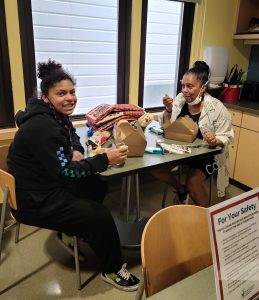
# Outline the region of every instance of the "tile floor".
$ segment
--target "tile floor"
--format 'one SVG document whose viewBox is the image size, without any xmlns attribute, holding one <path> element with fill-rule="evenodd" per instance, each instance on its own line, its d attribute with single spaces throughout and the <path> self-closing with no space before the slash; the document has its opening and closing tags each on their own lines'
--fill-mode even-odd
<svg viewBox="0 0 259 300">
<path fill-rule="evenodd" d="M 18 244 L 14 244 L 14 235 L 12 231 L 4 235 L 4 247 L 0 264 L 0 298 L 4 300 L 21 300 L 74 299 L 115 300 L 117 299 L 130 300 L 135 298 L 135 292 L 124 292 L 116 289 L 102 281 L 99 274 L 94 274 L 98 268 L 98 262 L 91 250 L 85 244 L 83 251 L 86 253 L 87 261 L 81 264 L 83 281 L 92 277 L 94 278 L 79 292 L 76 288 L 74 262 L 73 258 L 62 249 L 55 241 L 55 233 L 47 230 L 21 225 L 21 231 L 20 235 L 21 239 Z M 153 213 L 161 208 L 162 195 L 164 188 L 163 184 L 155 182 L 146 182 L 141 185 L 140 193 L 141 201 L 141 211 L 142 215 L 150 216 Z M 122 248 L 123 255 L 131 271 L 139 277 L 141 274 L 140 248 Z M 106 196 L 105 203 L 110 207 L 114 214 L 118 214 L 120 203 L 119 191 L 115 189 Z M 243 191 L 231 185 L 228 187 L 228 196 L 232 197 L 243 192 Z M 219 200 L 214 197 L 214 204 Z M 170 200 L 168 200 L 166 205 L 170 205 Z M 173 197 L 170 191 L 169 198 Z"/>
</svg>

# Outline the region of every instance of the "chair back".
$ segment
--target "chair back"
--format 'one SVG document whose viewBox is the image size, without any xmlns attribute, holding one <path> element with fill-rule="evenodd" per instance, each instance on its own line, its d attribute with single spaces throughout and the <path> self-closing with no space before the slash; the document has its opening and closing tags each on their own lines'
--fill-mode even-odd
<svg viewBox="0 0 259 300">
<path fill-rule="evenodd" d="M 212 263 L 212 258 L 209 233 L 208 225 L 207 210 L 201 207 L 189 205 L 177 205 L 164 208 L 151 217 L 144 229 L 141 242 L 141 254 L 146 296 L 148 297 L 173 284 L 211 265 Z"/>
<path fill-rule="evenodd" d="M 6 146 L 0 146 L 0 169 L 5 170 L 3 171 L 7 171 L 8 170 L 7 165 L 7 157 L 9 149 L 9 145 L 4 145 Z"/>
<path fill-rule="evenodd" d="M 9 198 L 8 200 L 10 207 L 16 210 L 17 208 L 16 200 L 15 187 L 15 180 L 13 176 L 9 173 L 7 171 L 7 156 L 9 148 L 9 146 L 1 146 L 0 149 L 0 186 L 3 191 L 6 191 L 6 189 L 9 189 Z"/>
</svg>

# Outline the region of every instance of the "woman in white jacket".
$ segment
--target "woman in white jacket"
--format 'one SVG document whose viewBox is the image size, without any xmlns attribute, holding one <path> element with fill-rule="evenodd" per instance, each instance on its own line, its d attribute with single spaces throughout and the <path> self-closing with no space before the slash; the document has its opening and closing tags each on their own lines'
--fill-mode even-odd
<svg viewBox="0 0 259 300">
<path fill-rule="evenodd" d="M 189 164 L 190 168 L 187 174 L 186 181 L 186 185 L 181 185 L 173 175 L 170 168 L 160 168 L 151 172 L 158 179 L 174 187 L 178 193 L 180 202 L 186 199 L 187 192 L 196 205 L 207 207 L 209 202 L 209 198 L 208 193 L 204 184 L 205 180 L 215 172 L 218 172 L 217 182 L 218 196 L 222 198 L 225 194 L 225 189 L 228 185 L 229 181 L 228 168 L 228 144 L 232 143 L 234 136 L 230 114 L 223 104 L 217 99 L 210 96 L 206 91 L 209 78 L 209 67 L 204 61 L 196 61 L 193 67 L 188 70 L 184 75 L 182 79 L 182 91 L 174 100 L 166 94 L 163 98 L 163 102 L 165 110 L 160 117 L 161 124 L 165 118 L 170 118 L 171 123 L 175 121 L 178 117 L 189 115 L 198 124 L 199 128 L 197 137 L 203 139 L 211 146 L 222 146 L 222 153 L 207 159 L 198 160 Z"/>
</svg>

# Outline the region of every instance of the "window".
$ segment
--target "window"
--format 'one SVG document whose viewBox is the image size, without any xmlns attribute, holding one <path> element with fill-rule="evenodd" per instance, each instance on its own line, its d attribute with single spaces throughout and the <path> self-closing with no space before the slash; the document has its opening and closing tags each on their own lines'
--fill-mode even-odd
<svg viewBox="0 0 259 300">
<path fill-rule="evenodd" d="M 128 101 L 128 79 L 129 57 L 130 21 L 131 1 L 115 0 L 61 0 L 37 0 L 25 1 L 19 0 L 20 22 L 22 41 L 22 48 L 25 72 L 25 84 L 27 88 L 27 98 L 33 94 L 36 84 L 35 64 L 40 61 L 46 61 L 50 58 L 59 62 L 73 74 L 77 81 L 77 89 L 78 103 L 73 115 L 83 115 L 96 105 L 103 103 L 124 103 Z M 32 60 L 31 67 L 27 67 L 28 52 Z"/>
<path fill-rule="evenodd" d="M 0 128 L 15 127 L 14 120 L 13 96 L 12 94 L 11 77 L 9 59 L 7 37 L 6 30 L 5 17 L 4 0 L 0 0 Z"/>
<path fill-rule="evenodd" d="M 145 108 L 150 108 L 161 107 L 163 95 L 166 93 L 174 97 L 179 90 L 178 82 L 184 72 L 189 66 L 189 60 L 194 12 L 195 4 L 168 0 L 143 0 L 142 35 L 142 47 L 141 51 L 139 104 Z"/>
</svg>

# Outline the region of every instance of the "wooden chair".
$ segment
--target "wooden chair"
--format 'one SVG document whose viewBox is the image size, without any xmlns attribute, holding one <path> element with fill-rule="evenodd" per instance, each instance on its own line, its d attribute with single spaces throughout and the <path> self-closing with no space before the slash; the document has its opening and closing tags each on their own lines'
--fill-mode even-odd
<svg viewBox="0 0 259 300">
<path fill-rule="evenodd" d="M 8 197 L 9 199 L 9 206 L 13 208 L 13 209 L 17 209 L 16 201 L 15 199 L 15 195 L 10 196 L 9 198 L 9 193 L 11 193 L 11 189 L 12 189 L 11 185 L 13 184 L 12 180 L 7 172 L 7 165 L 6 160 L 9 148 L 9 146 L 1 146 L 0 149 L 0 187 L 2 188 L 3 196 L 0 224 L 0 259 L 1 261 L 2 246 L 3 234 L 6 232 L 11 230 L 15 228 L 15 242 L 16 244 L 19 240 L 19 235 L 20 223 L 16 221 L 14 217 L 12 215 L 8 206 Z M 5 225 L 5 222 L 7 218 L 8 220 L 8 225 Z"/>
<path fill-rule="evenodd" d="M 0 187 L 3 192 L 3 201 L 1 214 L 0 227 L 0 260 L 1 258 L 2 246 L 3 234 L 11 229 L 16 228 L 15 241 L 17 243 L 19 239 L 19 231 L 20 223 L 13 217 L 11 213 L 12 223 L 5 226 L 6 215 L 8 203 L 12 210 L 17 210 L 16 196 L 15 189 L 15 179 L 11 174 L 7 172 L 7 167 L 6 160 L 8 152 L 9 146 L 0 146 Z M 76 274 L 76 278 L 77 288 L 81 289 L 82 286 L 79 260 L 78 249 L 78 239 L 74 235 L 74 253 Z"/>
<path fill-rule="evenodd" d="M 147 298 L 148 297 L 173 284 L 211 265 L 212 263 L 212 258 L 209 234 L 207 214 L 207 210 L 201 207 L 189 205 L 178 205 L 168 207 L 161 210 L 151 217 L 144 229 L 141 242 L 141 254 L 144 283 L 142 282 L 137 293 L 136 299 L 141 299 L 144 287 Z"/>
</svg>

